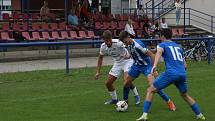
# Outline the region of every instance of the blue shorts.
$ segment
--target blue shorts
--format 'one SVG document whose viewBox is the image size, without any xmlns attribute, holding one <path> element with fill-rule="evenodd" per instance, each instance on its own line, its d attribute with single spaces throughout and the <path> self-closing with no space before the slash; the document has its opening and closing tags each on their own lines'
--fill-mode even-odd
<svg viewBox="0 0 215 121">
<path fill-rule="evenodd" d="M 153 83 L 154 87 L 158 90 L 164 89 L 165 88 L 171 84 L 173 84 L 177 87 L 181 94 L 182 93 L 186 93 L 187 91 L 187 85 L 186 78 L 186 74 L 180 74 L 182 75 L 174 74 L 176 75 L 170 74 L 164 72 L 162 73 L 155 79 Z"/>
<path fill-rule="evenodd" d="M 141 73 L 145 75 L 147 78 L 148 76 L 151 72 L 152 66 L 150 65 L 145 66 L 141 66 L 133 64 L 128 72 L 128 75 L 132 77 L 133 78 L 137 78 L 140 74 Z"/>
</svg>

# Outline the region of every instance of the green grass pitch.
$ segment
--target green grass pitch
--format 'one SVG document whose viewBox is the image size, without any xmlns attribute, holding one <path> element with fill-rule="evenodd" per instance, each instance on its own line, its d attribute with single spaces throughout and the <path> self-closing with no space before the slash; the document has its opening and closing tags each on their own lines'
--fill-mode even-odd
<svg viewBox="0 0 215 121">
<path fill-rule="evenodd" d="M 135 121 L 142 113 L 142 103 L 138 108 L 134 104 L 134 98 L 130 93 L 129 102 L 129 108 L 128 112 L 122 113 L 116 112 L 114 105 L 104 105 L 105 100 L 110 98 L 104 85 L 105 79 L 110 67 L 105 67 L 101 70 L 103 74 L 99 80 L 94 80 L 95 68 L 73 69 L 70 75 L 66 75 L 64 70 L 48 71 L 36 71 L 30 72 L 10 73 L 0 74 L 0 121 Z M 188 63 L 188 76 L 189 92 L 197 101 L 202 111 L 205 115 L 208 121 L 215 121 L 215 64 L 208 65 L 206 62 L 195 63 Z M 174 86 L 170 86 L 164 91 L 169 94 L 174 101 L 177 107 L 177 112 L 172 112 L 168 110 L 166 104 L 156 95 L 153 102 L 149 117 L 151 121 L 195 121 L 195 116 L 189 107 L 182 99 Z M 146 83 L 146 79 L 142 76 L 135 80 L 135 84 L 138 88 L 141 98 L 141 102 L 143 102 L 144 97 L 147 86 Z M 117 88 L 118 97 L 122 100 L 122 79 L 119 79 L 115 84 Z M 160 66 L 160 71 L 163 69 Z"/>
</svg>

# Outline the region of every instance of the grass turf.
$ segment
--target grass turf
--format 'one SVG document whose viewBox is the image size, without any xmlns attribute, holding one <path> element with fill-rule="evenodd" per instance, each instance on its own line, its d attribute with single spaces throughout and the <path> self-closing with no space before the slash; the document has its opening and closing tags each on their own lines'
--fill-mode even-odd
<svg viewBox="0 0 215 121">
<path fill-rule="evenodd" d="M 142 103 L 138 108 L 134 104 L 134 98 L 130 93 L 129 102 L 129 111 L 124 113 L 115 112 L 115 107 L 112 105 L 103 105 L 104 101 L 110 98 L 105 88 L 104 83 L 106 79 L 106 75 L 111 67 L 105 67 L 101 70 L 103 74 L 99 80 L 94 80 L 95 68 L 73 69 L 70 75 L 66 75 L 64 70 L 48 71 L 36 71 L 30 72 L 10 73 L 0 74 L 0 121 L 135 121 L 142 113 Z M 207 65 L 206 61 L 199 63 L 190 63 L 188 69 L 188 76 L 189 92 L 197 101 L 208 121 L 215 121 L 214 108 L 215 110 L 215 93 L 214 95 L 215 87 L 215 76 L 214 78 L 215 70 L 215 64 Z M 168 110 L 166 104 L 156 95 L 150 112 L 149 118 L 153 121 L 195 121 L 195 116 L 189 107 L 181 98 L 177 90 L 174 86 L 170 86 L 165 90 L 174 101 L 177 107 L 177 112 L 172 112 Z M 147 86 L 144 76 L 142 75 L 137 79 L 135 80 L 135 84 L 138 88 L 143 103 L 145 92 Z M 115 83 L 119 99 L 122 99 L 122 79 L 120 79 Z M 162 70 L 163 66 L 158 69 Z"/>
</svg>

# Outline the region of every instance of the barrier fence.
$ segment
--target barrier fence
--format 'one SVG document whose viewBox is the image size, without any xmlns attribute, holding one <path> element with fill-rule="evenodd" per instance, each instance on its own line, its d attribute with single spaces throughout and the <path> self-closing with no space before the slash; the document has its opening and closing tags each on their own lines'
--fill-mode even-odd
<svg viewBox="0 0 215 121">
<path fill-rule="evenodd" d="M 38 46 L 55 46 L 57 45 L 62 46 L 66 46 L 66 73 L 68 74 L 70 70 L 70 50 L 69 52 L 70 48 L 68 47 L 75 45 L 84 45 L 88 44 L 97 45 L 102 43 L 102 41 L 91 41 L 87 40 L 79 41 L 71 41 L 69 42 L 65 40 L 66 41 L 56 42 L 40 42 L 16 43 L 0 43 L 0 48 L 4 48 L 21 47 Z M 207 51 L 207 56 L 208 64 L 212 63 L 211 62 L 211 48 L 214 47 L 215 39 L 215 37 L 203 37 L 199 38 L 175 38 L 171 40 L 178 42 L 194 41 L 201 42 L 205 41 L 207 45 L 205 48 Z M 143 42 L 151 42 L 149 41 L 156 42 L 160 42 L 160 40 L 158 39 L 142 39 Z"/>
</svg>

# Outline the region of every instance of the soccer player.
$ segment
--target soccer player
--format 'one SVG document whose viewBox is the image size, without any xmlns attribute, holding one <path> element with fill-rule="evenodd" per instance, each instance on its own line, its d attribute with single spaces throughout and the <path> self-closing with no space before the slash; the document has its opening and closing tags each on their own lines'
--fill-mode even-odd
<svg viewBox="0 0 215 121">
<path fill-rule="evenodd" d="M 98 79 L 100 75 L 100 72 L 103 60 L 103 56 L 106 54 L 111 55 L 114 62 L 113 66 L 108 75 L 108 78 L 106 82 L 106 86 L 109 92 L 112 99 L 104 103 L 107 104 L 116 104 L 118 101 L 116 90 L 113 85 L 113 84 L 117 78 L 119 78 L 122 72 L 124 72 L 124 79 L 126 78 L 127 74 L 127 73 L 129 69 L 133 63 L 133 61 L 128 51 L 123 43 L 117 40 L 112 40 L 112 33 L 108 30 L 107 30 L 103 32 L 103 38 L 104 42 L 101 46 L 100 49 L 100 53 L 98 59 L 97 69 L 95 77 L 95 79 Z M 129 89 L 131 89 L 134 95 L 136 104 L 137 106 L 140 102 L 140 98 L 136 87 L 132 84 L 129 87 Z"/>
<path fill-rule="evenodd" d="M 163 29 L 161 32 L 161 39 L 162 43 L 160 43 L 157 47 L 157 51 L 155 56 L 155 60 L 151 71 L 152 74 L 156 69 L 161 56 L 163 56 L 165 62 L 166 70 L 162 73 L 154 80 L 152 85 L 148 88 L 146 97 L 144 103 L 143 108 L 143 112 L 142 116 L 136 121 L 147 121 L 148 117 L 148 113 L 151 105 L 154 94 L 156 92 L 167 87 L 172 84 L 174 84 L 178 89 L 183 99 L 188 103 L 199 120 L 205 120 L 205 118 L 202 113 L 201 113 L 197 104 L 193 98 L 188 94 L 187 90 L 186 73 L 186 69 L 185 71 L 186 64 L 182 54 L 183 54 L 183 50 L 182 49 L 179 45 L 172 41 L 171 42 L 172 35 L 172 31 L 169 29 Z"/>
<path fill-rule="evenodd" d="M 130 69 L 128 73 L 128 75 L 124 84 L 124 99 L 127 101 L 128 98 L 129 86 L 140 74 L 140 73 L 144 74 L 147 78 L 149 86 L 150 84 L 151 86 L 153 79 L 154 81 L 154 76 L 158 75 L 156 71 L 153 75 L 152 73 L 151 75 L 152 63 L 154 60 L 154 55 L 151 51 L 147 49 L 143 42 L 140 40 L 136 40 L 132 39 L 126 31 L 122 31 L 120 34 L 119 39 L 128 47 L 133 59 L 134 59 L 134 62 Z M 173 102 L 161 89 L 158 93 L 163 99 L 167 104 L 169 108 L 171 111 L 175 111 L 176 109 L 176 108 Z"/>
</svg>

